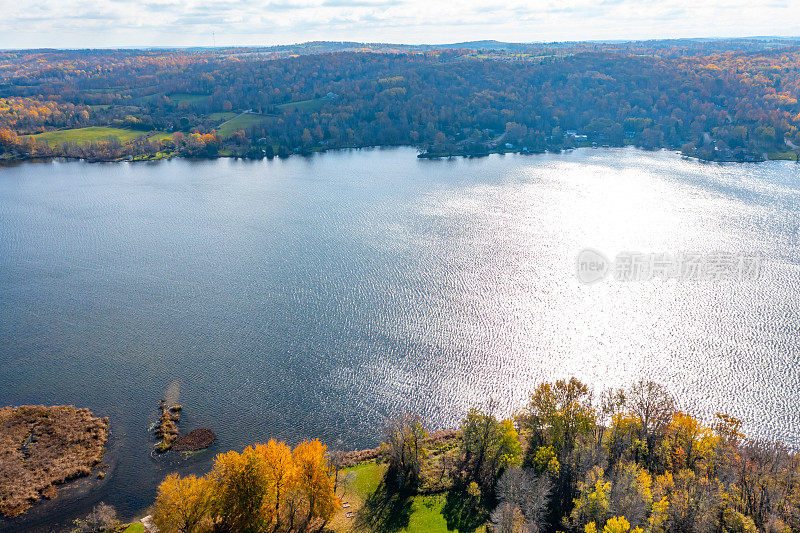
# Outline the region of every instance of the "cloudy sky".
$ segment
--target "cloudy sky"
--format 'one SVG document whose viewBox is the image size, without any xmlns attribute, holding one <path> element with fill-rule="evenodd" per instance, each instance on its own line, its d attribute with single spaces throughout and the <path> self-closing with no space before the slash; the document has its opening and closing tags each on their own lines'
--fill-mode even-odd
<svg viewBox="0 0 800 533">
<path fill-rule="evenodd" d="M 676 37 L 777 36 L 800 36 L 800 0 L 534 0 L 462 0 L 457 2 L 436 0 L 149 0 L 0 0 L 0 48 L 64 47 L 189 46 L 210 46 L 215 38 L 216 45 L 263 45 L 284 44 L 315 40 L 341 40 L 371 42 L 440 43 L 487 39 L 522 42 L 603 39 L 642 39 Z"/>
</svg>

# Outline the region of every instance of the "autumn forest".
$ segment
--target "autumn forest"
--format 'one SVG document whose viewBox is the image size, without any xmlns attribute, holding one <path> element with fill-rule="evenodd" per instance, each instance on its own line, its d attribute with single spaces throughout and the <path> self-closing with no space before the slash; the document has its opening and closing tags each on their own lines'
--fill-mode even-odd
<svg viewBox="0 0 800 533">
<path fill-rule="evenodd" d="M 382 433 L 383 442 L 377 450 L 343 454 L 330 451 L 318 441 L 304 441 L 293 448 L 273 440 L 237 451 L 217 455 L 212 471 L 204 477 L 170 475 L 161 483 L 153 509 L 155 523 L 163 533 L 240 532 L 368 531 L 387 532 L 410 530 L 416 502 L 427 502 L 439 520 L 415 525 L 418 531 L 489 531 L 499 533 L 534 533 L 550 531 L 585 533 L 734 533 L 788 533 L 800 530 L 800 472 L 797 455 L 780 444 L 745 438 L 740 420 L 720 413 L 706 423 L 678 409 L 675 399 L 665 388 L 653 382 L 641 381 L 624 390 L 608 390 L 595 397 L 589 387 L 574 378 L 541 384 L 533 390 L 528 404 L 512 418 L 496 417 L 491 403 L 468 410 L 457 430 L 429 433 L 422 419 L 409 413 L 389 420 Z"/>
<path fill-rule="evenodd" d="M 320 43 L 272 48 L 108 50 L 37 50 L 0 52 L 0 159 L 11 160 L 59 156 L 107 161 L 188 157 L 234 156 L 259 158 L 351 147 L 403 145 L 417 146 L 422 156 L 481 155 L 496 152 L 538 153 L 582 146 L 636 146 L 647 149 L 667 148 L 706 160 L 753 161 L 777 158 L 796 159 L 800 144 L 800 43 L 792 40 L 740 39 L 522 45 L 482 42 L 442 47 Z"/>
</svg>

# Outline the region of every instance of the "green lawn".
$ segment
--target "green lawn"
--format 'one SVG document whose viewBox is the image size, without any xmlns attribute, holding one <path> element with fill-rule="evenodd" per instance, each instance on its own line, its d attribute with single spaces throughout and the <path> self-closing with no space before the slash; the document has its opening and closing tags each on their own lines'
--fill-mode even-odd
<svg viewBox="0 0 800 533">
<path fill-rule="evenodd" d="M 144 533 L 144 528 L 143 524 L 139 522 L 135 522 L 135 523 L 130 524 L 127 528 L 123 530 L 123 533 Z"/>
<path fill-rule="evenodd" d="M 159 98 L 165 95 L 162 93 L 153 93 L 149 94 L 135 98 L 131 100 L 140 104 L 146 104 L 151 102 L 158 98 Z"/>
<path fill-rule="evenodd" d="M 242 129 L 246 129 L 257 125 L 269 120 L 270 117 L 253 113 L 243 113 L 221 124 L 217 129 L 217 134 L 224 139 L 229 137 L 235 132 Z"/>
<path fill-rule="evenodd" d="M 386 494 L 382 483 L 387 465 L 367 462 L 348 469 L 341 473 L 342 488 L 338 492 L 343 503 L 347 502 L 349 507 L 341 509 L 330 525 L 332 530 L 339 533 L 367 530 L 376 530 L 398 533 L 448 533 L 456 530 L 449 530 L 445 516 L 445 508 L 448 498 L 447 492 L 429 495 L 405 496 Z M 485 526 L 481 526 L 472 531 L 485 532 Z M 355 515 L 349 518 L 345 515 L 350 511 Z"/>
<path fill-rule="evenodd" d="M 445 532 L 450 531 L 447 527 L 447 523 L 442 513 L 445 501 L 444 495 L 432 495 L 430 496 L 415 496 L 413 500 L 408 526 L 401 531 L 412 533 Z"/>
<path fill-rule="evenodd" d="M 322 107 L 327 99 L 325 98 L 317 98 L 306 100 L 293 102 L 277 105 L 278 108 L 283 111 L 292 109 L 303 112 L 308 112 L 315 111 Z"/>
<path fill-rule="evenodd" d="M 75 142 L 81 144 L 105 140 L 111 136 L 117 137 L 121 143 L 127 143 L 139 137 L 147 135 L 147 133 L 142 131 L 119 128 L 96 126 L 91 127 L 60 130 L 33 135 L 36 140 L 44 140 L 51 146 L 55 146 L 61 143 L 69 141 Z M 163 139 L 172 135 L 161 132 L 150 137 Z"/>
<path fill-rule="evenodd" d="M 436 495 L 417 496 L 413 498 L 412 511 L 408 526 L 401 531 L 408 533 L 424 533 L 429 532 L 440 533 L 452 532 L 457 530 L 448 529 L 447 522 L 444 516 L 444 509 L 446 501 L 446 494 L 434 494 Z M 475 533 L 486 533 L 486 525 L 481 525 L 477 529 L 471 530 Z"/>
<path fill-rule="evenodd" d="M 210 113 L 207 117 L 212 120 L 220 121 L 224 121 L 229 120 L 233 118 L 238 115 L 238 113 L 232 112 L 216 112 L 214 113 Z"/>
<path fill-rule="evenodd" d="M 149 139 L 153 141 L 157 140 L 162 141 L 169 139 L 171 140 L 174 136 L 170 133 L 164 132 L 157 132 L 149 137 Z"/>
<path fill-rule="evenodd" d="M 135 139 L 145 134 L 145 132 L 119 128 L 94 126 L 83 128 L 58 130 L 34 135 L 34 139 L 46 141 L 49 145 L 54 146 L 63 142 L 70 141 L 78 143 L 89 143 L 104 140 L 110 136 L 114 136 L 118 138 L 120 142 L 125 143 Z"/>
<path fill-rule="evenodd" d="M 123 88 L 121 87 L 112 87 L 110 88 L 96 88 L 84 89 L 84 92 L 95 94 L 99 94 L 114 93 Z"/>
<path fill-rule="evenodd" d="M 199 94 L 178 93 L 174 94 L 165 95 L 170 99 L 171 102 L 179 104 L 194 104 L 207 101 L 210 99 L 210 95 Z"/>
<path fill-rule="evenodd" d="M 349 489 L 363 498 L 375 492 L 378 488 L 381 482 L 386 469 L 385 465 L 379 464 L 372 462 L 367 462 L 348 469 L 344 473 L 346 477 L 351 477 L 351 481 L 348 485 Z"/>
<path fill-rule="evenodd" d="M 784 160 L 797 161 L 797 153 L 793 150 L 786 150 L 788 151 L 774 152 L 768 153 L 768 158 L 771 160 Z"/>
</svg>

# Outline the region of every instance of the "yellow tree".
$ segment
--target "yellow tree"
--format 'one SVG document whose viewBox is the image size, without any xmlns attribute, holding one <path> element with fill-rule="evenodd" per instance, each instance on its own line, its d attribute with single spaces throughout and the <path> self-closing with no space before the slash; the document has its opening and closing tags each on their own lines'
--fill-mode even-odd
<svg viewBox="0 0 800 533">
<path fill-rule="evenodd" d="M 211 499 L 210 483 L 206 477 L 189 476 L 182 478 L 175 474 L 171 474 L 160 484 L 154 506 L 153 518 L 160 531 L 164 533 L 196 533 L 208 530 Z"/>
<path fill-rule="evenodd" d="M 574 529 L 579 530 L 590 524 L 604 524 L 610 508 L 611 483 L 606 480 L 602 468 L 595 466 L 587 475 L 585 482 L 579 483 L 579 496 L 574 501 L 574 506 L 570 516 L 570 523 Z"/>
<path fill-rule="evenodd" d="M 579 435 L 594 435 L 597 422 L 597 416 L 592 404 L 591 390 L 573 376 L 569 381 L 559 380 L 554 383 L 541 383 L 532 394 L 528 405 L 519 418 L 520 425 L 533 446 L 529 446 L 529 452 L 534 451 L 541 446 L 553 446 L 560 461 L 571 451 Z"/>
<path fill-rule="evenodd" d="M 270 487 L 269 478 L 263 460 L 253 447 L 249 447 L 240 454 L 234 451 L 217 455 L 210 477 L 213 483 L 214 495 L 213 513 L 223 530 L 247 533 L 260 531 L 273 520 L 272 512 L 273 508 L 269 499 Z"/>
<path fill-rule="evenodd" d="M 631 526 L 624 516 L 620 517 L 614 517 L 609 519 L 606 523 L 603 529 L 603 533 L 644 533 L 642 529 L 640 528 L 631 529 Z"/>
<path fill-rule="evenodd" d="M 338 507 L 338 500 L 334 491 L 334 484 L 328 472 L 326 456 L 326 447 L 317 440 L 301 442 L 293 451 L 293 455 L 297 476 L 297 489 L 304 498 L 308 508 L 304 527 L 308 527 L 314 520 L 322 520 L 321 528 L 329 521 Z"/>
<path fill-rule="evenodd" d="M 267 444 L 256 446 L 255 451 L 263 461 L 266 472 L 270 493 L 269 498 L 274 504 L 272 513 L 275 521 L 275 531 L 281 527 L 281 516 L 286 494 L 293 488 L 297 481 L 297 470 L 290 448 L 284 443 L 271 439 Z"/>
<path fill-rule="evenodd" d="M 606 437 L 604 443 L 608 450 L 610 460 L 612 464 L 628 459 L 637 460 L 641 457 L 647 457 L 647 448 L 646 441 L 641 440 L 642 428 L 641 422 L 639 418 L 631 414 L 625 412 L 617 413 L 612 416 L 610 426 L 606 432 Z"/>
<path fill-rule="evenodd" d="M 675 412 L 667 432 L 667 441 L 670 446 L 673 472 L 686 468 L 694 469 L 700 466 L 705 474 L 705 468 L 713 457 L 713 453 L 719 440 L 713 433 L 711 429 L 704 426 L 701 422 L 689 415 L 681 412 Z"/>
</svg>

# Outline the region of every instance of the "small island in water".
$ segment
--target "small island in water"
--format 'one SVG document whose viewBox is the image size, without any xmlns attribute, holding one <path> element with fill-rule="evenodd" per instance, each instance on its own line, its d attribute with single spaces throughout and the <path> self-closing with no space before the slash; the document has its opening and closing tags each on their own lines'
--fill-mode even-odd
<svg viewBox="0 0 800 533">
<path fill-rule="evenodd" d="M 321 42 L 281 47 L 0 51 L 0 163 L 53 158 L 116 162 L 161 160 L 175 157 L 267 159 L 370 146 L 414 146 L 419 159 L 564 152 L 563 162 L 545 155 L 539 168 L 494 164 L 522 157 L 392 166 L 400 159 L 366 159 L 313 167 L 321 158 L 275 162 L 266 173 L 253 163 L 179 161 L 161 165 L 21 165 L 30 174 L 1 166 L 0 220 L 9 261 L 0 261 L 12 321 L 4 325 L 3 345 L 20 352 L 4 376 L 14 399 L 31 387 L 37 356 L 56 352 L 76 356 L 74 368 L 49 357 L 54 386 L 35 401 L 59 402 L 58 391 L 90 385 L 108 387 L 99 402 L 126 416 L 133 391 L 152 388 L 152 373 L 174 365 L 224 413 L 226 449 L 213 450 L 216 434 L 203 426 L 181 435 L 177 380 L 170 384 L 151 432 L 124 436 L 130 479 L 109 473 L 103 494 L 93 493 L 84 510 L 104 499 L 88 516 L 71 521 L 80 532 L 240 533 L 362 532 L 779 533 L 800 532 L 800 458 L 795 447 L 746 436 L 744 427 L 796 444 L 796 405 L 795 398 L 797 337 L 795 323 L 796 221 L 782 215 L 797 207 L 796 164 L 730 165 L 716 176 L 680 159 L 616 162 L 621 150 L 570 161 L 572 148 L 632 147 L 670 150 L 705 161 L 752 163 L 775 159 L 800 161 L 800 38 L 747 38 L 521 44 L 486 41 L 430 46 Z M 109 420 L 72 406 L 0 408 L 0 527 L 28 527 L 16 519 L 41 500 L 57 498 L 59 486 L 99 467 L 109 433 Z M 676 292 L 661 302 L 648 288 L 591 295 L 562 276 L 573 247 L 628 240 L 649 250 L 715 246 L 760 250 L 770 265 L 770 285 L 711 293 Z M 597 393 L 575 378 L 536 384 L 538 376 L 578 373 L 599 366 L 614 380 L 635 368 L 683 380 L 682 398 L 649 380 Z M 526 397 L 500 414 L 484 396 L 513 387 Z M 727 406 L 750 424 L 721 412 L 686 412 L 699 395 Z M 408 410 L 416 404 L 455 414 L 440 426 Z M 315 435 L 343 445 L 366 428 L 358 451 L 328 449 Z M 595 319 L 599 305 L 624 310 L 613 326 Z M 149 168 L 171 174 L 170 189 L 151 186 L 156 179 L 139 171 Z M 70 369 L 98 368 L 96 354 L 113 353 L 95 376 Z M 65 307 L 83 316 L 72 325 L 63 323 Z M 84 340 L 116 326 L 88 351 Z M 406 403 L 417 389 L 431 394 L 419 403 Z M 724 363 L 741 354 L 748 371 Z M 52 529 L 62 517 L 45 516 L 43 526 Z M 174 346 L 186 347 L 177 357 L 162 357 Z M 52 331 L 31 343 L 27 332 Z M 656 329 L 649 341 L 631 333 Z M 694 324 L 706 309 L 711 320 Z M 665 316 L 661 324 L 639 318 Z"/>
<path fill-rule="evenodd" d="M 539 384 L 530 394 L 528 403 L 511 416 L 497 416 L 493 401 L 468 409 L 456 429 L 431 431 L 423 418 L 409 413 L 393 415 L 381 429 L 382 443 L 377 448 L 352 452 L 332 450 L 318 440 L 304 440 L 293 447 L 276 439 L 217 454 L 207 475 L 170 473 L 162 480 L 148 515 L 127 525 L 118 521 L 114 508 L 100 502 L 87 517 L 74 522 L 78 532 L 149 532 L 172 533 L 254 532 L 306 533 L 486 531 L 500 533 L 567 531 L 579 533 L 680 533 L 692 531 L 791 533 L 800 529 L 800 463 L 796 452 L 780 444 L 745 437 L 740 419 L 721 413 L 706 422 L 680 410 L 675 399 L 661 384 L 641 380 L 628 388 L 606 390 L 597 395 L 585 384 L 573 378 Z M 54 497 L 53 483 L 88 472 L 99 460 L 108 424 L 82 409 L 61 406 L 0 409 L 3 433 L 2 511 L 10 517 L 21 512 L 41 495 Z M 173 449 L 190 449 L 213 441 L 213 432 L 198 429 L 174 443 Z"/>
</svg>

